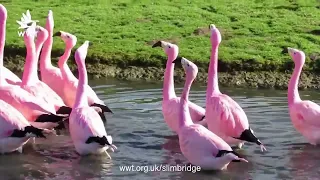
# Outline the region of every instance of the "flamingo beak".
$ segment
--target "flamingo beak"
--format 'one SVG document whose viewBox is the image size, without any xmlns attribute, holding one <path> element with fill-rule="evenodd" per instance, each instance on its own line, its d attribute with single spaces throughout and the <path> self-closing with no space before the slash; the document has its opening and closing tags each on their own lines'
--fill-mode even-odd
<svg viewBox="0 0 320 180">
<path fill-rule="evenodd" d="M 54 32 L 53 37 L 56 36 L 61 36 L 61 31 L 59 31 L 55 33 Z"/>
<path fill-rule="evenodd" d="M 153 48 L 158 47 L 162 47 L 162 42 L 160 41 L 156 42 L 152 47 Z"/>
<path fill-rule="evenodd" d="M 182 57 L 178 57 L 171 63 L 181 63 Z"/>
</svg>

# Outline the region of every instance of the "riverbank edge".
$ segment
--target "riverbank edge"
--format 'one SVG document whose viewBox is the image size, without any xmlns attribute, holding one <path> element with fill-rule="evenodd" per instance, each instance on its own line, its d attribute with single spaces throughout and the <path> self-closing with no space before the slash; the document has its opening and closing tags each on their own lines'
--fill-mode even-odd
<svg viewBox="0 0 320 180">
<path fill-rule="evenodd" d="M 278 65 L 274 63 L 267 62 L 261 63 L 245 61 L 242 64 L 238 61 L 230 62 L 226 62 L 219 60 L 219 82 L 221 86 L 232 87 L 239 87 L 265 89 L 280 89 L 284 90 L 288 88 L 288 84 L 293 68 L 293 63 L 289 61 Z M 141 60 L 133 60 L 128 64 L 124 64 L 114 63 L 116 60 L 101 59 L 101 57 L 97 59 L 94 55 L 88 55 L 86 61 L 87 70 L 89 75 L 95 78 L 110 77 L 122 80 L 129 80 L 134 81 L 138 80 L 147 81 L 162 81 L 165 68 L 166 57 L 159 57 L 162 63 L 157 66 L 148 64 L 148 66 Z M 315 68 L 318 63 L 312 61 L 306 63 L 304 71 L 301 75 L 299 85 L 299 89 L 320 89 L 320 77 L 317 72 L 318 68 Z M 25 60 L 25 50 L 21 48 L 6 48 L 4 58 L 4 66 L 14 72 L 22 73 Z M 206 84 L 207 78 L 208 62 L 204 62 L 194 61 L 199 68 L 199 72 L 195 81 L 200 84 Z M 184 83 L 184 72 L 180 65 L 175 65 L 175 82 L 180 83 Z M 63 54 L 62 49 L 57 51 L 52 51 L 52 63 L 56 65 L 57 58 Z M 68 63 L 72 71 L 77 75 L 78 73 L 72 55 L 69 59 Z"/>
</svg>

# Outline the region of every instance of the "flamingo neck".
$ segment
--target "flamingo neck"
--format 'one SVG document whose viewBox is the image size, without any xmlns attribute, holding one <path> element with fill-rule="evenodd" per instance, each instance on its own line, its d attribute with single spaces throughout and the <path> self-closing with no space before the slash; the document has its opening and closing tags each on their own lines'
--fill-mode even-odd
<svg viewBox="0 0 320 180">
<path fill-rule="evenodd" d="M 292 75 L 289 82 L 288 91 L 288 104 L 290 105 L 299 101 L 301 101 L 301 99 L 299 95 L 298 89 L 298 85 L 299 79 L 303 66 L 303 64 L 299 65 L 295 65 L 295 67 Z"/>
<path fill-rule="evenodd" d="M 44 43 L 43 46 L 42 52 L 40 58 L 40 70 L 41 72 L 50 67 L 52 67 L 51 58 L 52 45 L 53 41 L 52 32 L 48 30 L 48 37 Z"/>
<path fill-rule="evenodd" d="M 216 94 L 220 93 L 219 87 L 218 84 L 218 71 L 217 73 L 218 65 L 218 45 L 212 45 L 210 60 L 208 71 L 208 80 L 207 85 L 206 98 L 208 98 L 214 94 Z"/>
<path fill-rule="evenodd" d="M 69 58 L 71 54 L 72 47 L 70 47 L 66 46 L 65 49 L 64 53 L 59 59 L 58 63 L 59 67 L 62 67 L 65 63 L 66 65 L 66 63 Z"/>
<path fill-rule="evenodd" d="M 4 18 L 0 23 L 0 85 L 3 85 L 5 82 L 2 74 L 3 66 L 4 50 L 5 43 L 6 31 L 6 19 L 7 18 L 3 17 Z"/>
<path fill-rule="evenodd" d="M 164 77 L 163 88 L 163 100 L 168 100 L 172 98 L 176 97 L 176 95 L 174 89 L 174 63 L 171 62 L 174 60 L 172 57 L 168 56 Z"/>
<path fill-rule="evenodd" d="M 86 97 L 85 87 L 88 83 L 87 71 L 85 65 L 84 60 L 79 60 L 78 67 L 79 78 L 77 90 L 75 104 L 74 106 L 75 108 L 84 107 L 88 105 L 88 101 Z"/>
<path fill-rule="evenodd" d="M 179 128 L 183 127 L 184 126 L 188 126 L 193 124 L 192 120 L 191 120 L 188 103 L 189 100 L 188 99 L 191 86 L 193 79 L 191 78 L 187 75 L 186 77 L 186 81 L 184 87 L 180 100 L 180 109 L 179 124 Z"/>
<path fill-rule="evenodd" d="M 72 47 L 70 47 L 66 46 L 64 54 L 59 58 L 58 65 L 60 69 L 62 74 L 63 74 L 63 76 L 69 80 L 71 79 L 69 78 L 75 78 L 75 77 L 69 67 L 67 63 L 67 61 L 69 58 L 71 54 Z"/>
<path fill-rule="evenodd" d="M 26 85 L 32 82 L 33 81 L 39 80 L 37 74 L 37 58 L 35 44 L 33 40 L 34 39 L 30 39 L 28 43 L 26 43 L 26 48 L 27 52 L 25 65 L 24 66 L 24 70 L 22 78 L 22 85 Z M 26 37 L 29 38 L 31 37 Z"/>
</svg>

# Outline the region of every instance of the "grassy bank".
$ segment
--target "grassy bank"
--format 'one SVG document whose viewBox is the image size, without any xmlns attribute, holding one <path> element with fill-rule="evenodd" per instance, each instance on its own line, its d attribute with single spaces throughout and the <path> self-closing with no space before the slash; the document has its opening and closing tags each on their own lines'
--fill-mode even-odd
<svg viewBox="0 0 320 180">
<path fill-rule="evenodd" d="M 320 59 L 320 3 L 316 0 L 274 0 L 270 1 L 254 0 L 241 0 L 237 1 L 225 0 L 210 1 L 200 0 L 188 1 L 166 0 L 151 1 L 143 0 L 121 0 L 117 1 L 101 0 L 73 0 L 65 1 L 59 0 L 35 1 L 27 0 L 23 1 L 13 0 L 2 1 L 8 11 L 6 51 L 7 61 L 5 65 L 14 70 L 21 70 L 25 49 L 22 38 L 17 35 L 18 26 L 16 22 L 28 8 L 31 12 L 33 19 L 40 20 L 40 25 L 44 25 L 47 14 L 49 9 L 53 10 L 56 31 L 61 30 L 75 34 L 78 38 L 77 47 L 87 39 L 94 44 L 90 47 L 87 62 L 91 73 L 103 76 L 102 68 L 109 70 L 108 75 L 112 74 L 113 70 L 119 74 L 123 71 L 130 72 L 130 68 L 126 70 L 127 66 L 134 66 L 146 69 L 161 71 L 165 64 L 166 58 L 162 50 L 150 48 L 156 40 L 166 40 L 179 45 L 181 55 L 197 63 L 197 65 L 206 72 L 210 53 L 210 44 L 208 30 L 208 24 L 213 23 L 221 30 L 223 40 L 220 47 L 219 56 L 219 72 L 225 72 L 244 71 L 251 72 L 275 70 L 279 72 L 289 72 L 293 69 L 292 62 L 286 51 L 286 47 L 294 47 L 305 51 L 307 55 L 307 62 L 304 71 L 315 73 L 320 72 L 320 61 L 309 61 Z M 54 42 L 53 59 L 62 54 L 63 46 L 62 40 L 55 38 Z M 153 75 L 140 75 L 149 78 Z"/>
</svg>

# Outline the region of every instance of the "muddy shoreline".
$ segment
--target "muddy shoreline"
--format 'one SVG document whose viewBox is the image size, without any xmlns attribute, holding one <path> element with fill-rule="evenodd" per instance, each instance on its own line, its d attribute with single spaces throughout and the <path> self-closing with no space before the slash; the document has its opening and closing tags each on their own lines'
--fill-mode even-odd
<svg viewBox="0 0 320 180">
<path fill-rule="evenodd" d="M 237 71 L 231 72 L 219 72 L 219 82 L 221 86 L 232 87 L 240 87 L 264 89 L 278 89 L 287 90 L 288 82 L 291 76 L 291 72 L 282 73 L 284 72 L 260 71 L 255 72 Z M 110 65 L 99 63 L 87 63 L 87 70 L 89 75 L 96 79 L 106 77 L 110 77 L 122 80 L 156 81 L 163 81 L 164 67 L 145 67 L 133 66 L 121 67 L 114 65 Z M 299 89 L 303 90 L 306 89 L 313 89 L 317 90 L 320 89 L 320 78 L 319 74 L 308 72 L 302 72 L 299 84 Z M 20 73 L 23 71 L 24 57 L 16 55 L 14 59 L 5 58 L 4 65 L 5 66 L 14 72 Z M 205 85 L 207 80 L 207 69 L 205 68 L 199 67 L 198 75 L 195 81 L 199 84 Z M 184 73 L 182 68 L 178 64 L 175 68 L 175 82 L 180 83 L 184 83 Z M 73 63 L 69 63 L 70 66 L 73 72 L 77 75 L 77 69 Z"/>
</svg>

